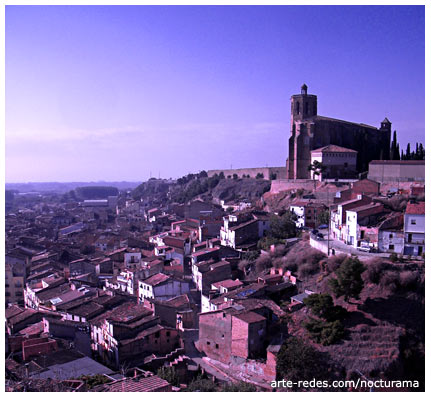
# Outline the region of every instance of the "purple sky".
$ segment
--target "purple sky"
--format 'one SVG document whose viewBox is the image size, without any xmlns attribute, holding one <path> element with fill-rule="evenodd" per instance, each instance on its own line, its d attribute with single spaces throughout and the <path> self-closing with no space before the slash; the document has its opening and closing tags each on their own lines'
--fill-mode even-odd
<svg viewBox="0 0 431 397">
<path fill-rule="evenodd" d="M 318 95 L 318 114 L 378 126 L 386 116 L 391 121 L 403 149 L 408 142 L 425 142 L 425 19 L 423 6 L 197 6 L 6 6 L 6 182 L 51 181 L 145 180 L 150 176 L 175 177 L 205 169 L 285 165 L 290 117 L 290 95 L 298 93 L 304 81 L 309 87 L 309 93 Z"/>
</svg>

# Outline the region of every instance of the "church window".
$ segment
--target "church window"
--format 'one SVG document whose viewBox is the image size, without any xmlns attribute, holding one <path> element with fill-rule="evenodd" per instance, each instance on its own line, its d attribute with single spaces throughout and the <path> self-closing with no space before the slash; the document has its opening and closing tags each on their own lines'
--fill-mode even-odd
<svg viewBox="0 0 431 397">
<path fill-rule="evenodd" d="M 296 102 L 296 113 L 299 114 L 299 102 Z"/>
<path fill-rule="evenodd" d="M 315 116 L 317 114 L 317 110 L 316 105 L 315 103 L 313 107 L 314 109 L 313 108 L 314 111 L 313 112 Z"/>
<path fill-rule="evenodd" d="M 309 107 L 308 101 L 307 103 L 306 101 L 305 108 L 305 114 L 308 115 Z"/>
</svg>

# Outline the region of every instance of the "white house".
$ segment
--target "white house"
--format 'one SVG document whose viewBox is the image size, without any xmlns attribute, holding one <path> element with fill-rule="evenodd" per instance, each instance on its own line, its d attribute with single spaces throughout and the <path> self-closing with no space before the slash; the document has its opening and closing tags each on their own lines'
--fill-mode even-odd
<svg viewBox="0 0 431 397">
<path fill-rule="evenodd" d="M 320 163 L 325 167 L 323 171 L 318 174 L 314 175 L 314 171 L 310 172 L 311 179 L 315 179 L 321 181 L 324 179 L 337 178 L 350 178 L 356 176 L 356 171 L 357 151 L 335 145 L 329 145 L 311 151 L 311 165 L 316 161 Z"/>
<path fill-rule="evenodd" d="M 295 202 L 289 207 L 290 211 L 296 215 L 297 219 L 295 222 L 295 224 L 297 228 L 301 228 L 305 227 L 305 208 L 307 204 L 307 202 L 299 201 Z"/>
<path fill-rule="evenodd" d="M 425 244 L 425 202 L 411 203 L 410 201 L 407 205 L 404 217 L 404 254 L 409 255 L 420 256 L 424 252 Z"/>
<path fill-rule="evenodd" d="M 179 280 L 162 273 L 158 273 L 144 280 L 139 280 L 139 301 L 143 303 L 145 299 L 152 299 L 167 300 L 184 294 L 188 294 L 190 290 L 189 283 L 184 280 Z"/>
<path fill-rule="evenodd" d="M 384 205 L 377 203 L 372 203 L 363 206 L 351 209 L 346 211 L 346 230 L 345 243 L 352 245 L 356 247 L 360 246 L 360 240 L 362 239 L 360 227 L 358 226 L 368 226 L 370 222 L 384 212 Z"/>
</svg>

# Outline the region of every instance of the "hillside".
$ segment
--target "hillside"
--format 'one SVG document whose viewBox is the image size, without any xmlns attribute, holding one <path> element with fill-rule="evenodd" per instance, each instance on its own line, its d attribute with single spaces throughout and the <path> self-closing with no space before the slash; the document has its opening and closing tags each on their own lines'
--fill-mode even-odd
<svg viewBox="0 0 431 397">
<path fill-rule="evenodd" d="M 241 178 L 235 179 L 220 177 L 219 176 L 207 177 L 206 173 L 197 175 L 190 174 L 174 182 L 162 180 L 151 180 L 143 183 L 132 191 L 132 197 L 136 199 L 143 199 L 148 200 L 154 203 L 160 203 L 175 202 L 184 203 L 190 200 L 200 197 L 209 201 L 213 199 L 229 201 L 238 199 L 249 200 L 253 202 L 260 198 L 266 192 L 270 190 L 271 182 L 263 179 Z"/>
<path fill-rule="evenodd" d="M 372 258 L 363 262 L 366 270 L 362 275 L 364 286 L 359 300 L 351 300 L 348 304 L 342 298 L 334 299 L 334 303 L 347 309 L 348 315 L 343 321 L 345 335 L 342 340 L 334 344 L 326 346 L 313 342 L 304 326 L 305 322 L 310 319 L 310 313 L 305 307 L 288 315 L 288 328 L 290 334 L 307 341 L 317 349 L 334 368 L 341 369 L 346 375 L 357 370 L 372 378 L 424 380 L 425 307 L 424 286 L 424 269 L 423 262 L 414 262 L 410 261 L 393 263 L 384 258 Z M 301 241 L 286 253 L 280 250 L 281 256 L 272 258 L 272 263 L 296 271 L 301 280 L 301 290 L 311 290 L 318 293 L 328 293 L 334 297 L 328 283 L 329 279 L 334 278 L 336 270 L 346 256 L 338 256 L 322 259 L 321 253 L 309 247 L 306 241 Z"/>
</svg>

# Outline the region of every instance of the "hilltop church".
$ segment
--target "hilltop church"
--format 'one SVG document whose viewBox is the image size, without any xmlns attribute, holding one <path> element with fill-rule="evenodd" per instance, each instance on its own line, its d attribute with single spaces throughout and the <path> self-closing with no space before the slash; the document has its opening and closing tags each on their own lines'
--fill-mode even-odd
<svg viewBox="0 0 431 397">
<path fill-rule="evenodd" d="M 317 114 L 317 96 L 308 94 L 308 87 L 304 84 L 301 88 L 301 94 L 291 96 L 291 134 L 288 144 L 288 158 L 286 163 L 288 179 L 309 179 L 313 177 L 309 167 L 312 162 L 313 154 L 324 152 L 326 157 L 331 161 L 330 155 L 335 161 L 337 156 L 352 156 L 356 151 L 356 171 L 353 166 L 353 174 L 367 171 L 369 162 L 373 160 L 389 160 L 390 152 L 391 124 L 387 118 L 382 121 L 380 128 L 362 124 L 325 117 Z M 351 164 L 346 161 L 338 166 L 339 178 L 352 176 Z M 346 169 L 343 176 L 343 164 Z"/>
</svg>

